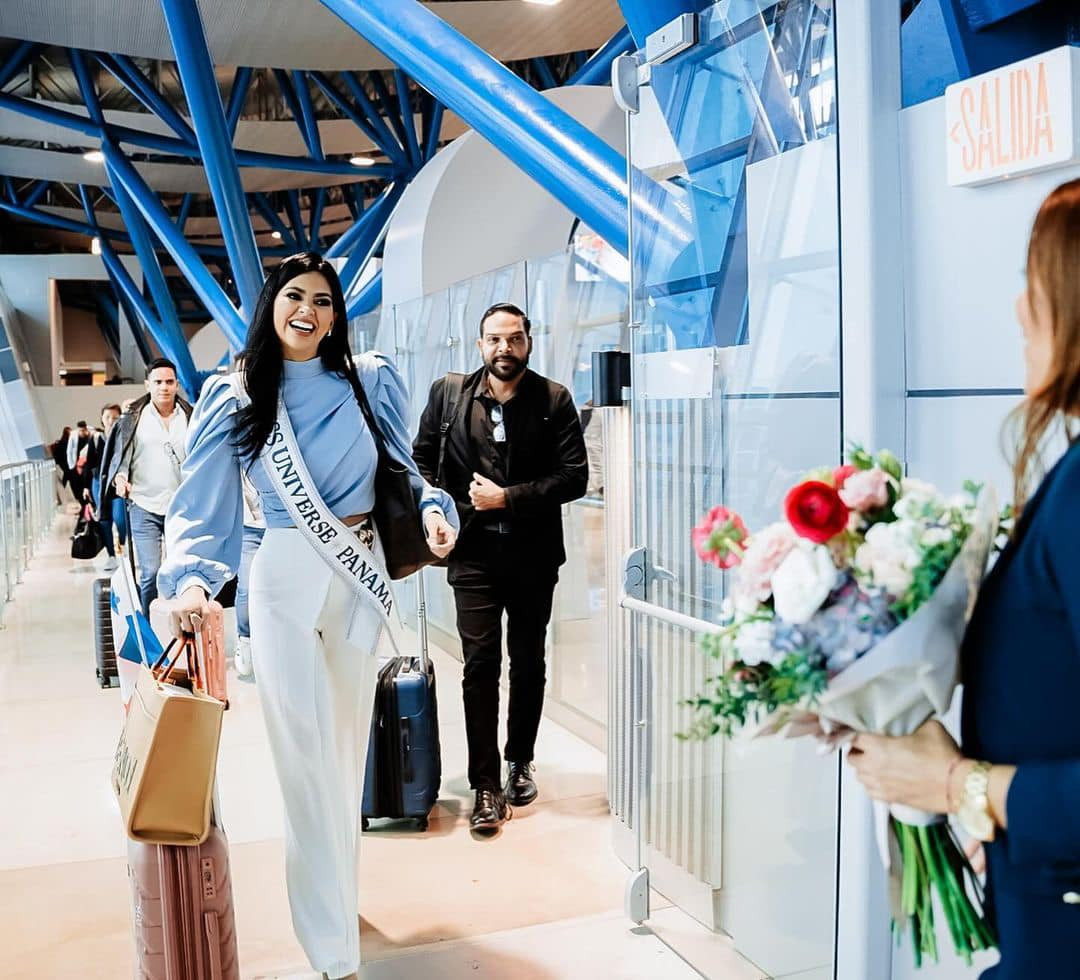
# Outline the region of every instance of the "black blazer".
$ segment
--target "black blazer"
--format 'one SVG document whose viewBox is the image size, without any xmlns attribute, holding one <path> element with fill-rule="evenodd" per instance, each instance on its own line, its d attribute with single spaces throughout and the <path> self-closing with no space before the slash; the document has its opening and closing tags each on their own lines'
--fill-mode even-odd
<svg viewBox="0 0 1080 980">
<path fill-rule="evenodd" d="M 1000 964 L 982 975 L 995 980 L 1080 979 L 1080 957 L 1075 946 L 1080 925 L 1080 519 L 1080 444 L 1074 444 L 1046 477 L 1025 508 L 1010 542 L 983 584 L 962 648 L 964 755 L 1018 767 L 1006 800 L 1008 829 L 987 846 L 990 903 L 996 919 L 1002 957 Z"/>
<path fill-rule="evenodd" d="M 514 397 L 503 406 L 508 439 L 506 516 L 512 521 L 514 539 L 534 562 L 557 567 L 566 561 L 560 506 L 584 495 L 588 479 L 587 457 L 580 421 L 570 393 L 566 388 L 527 369 Z M 477 526 L 468 488 L 475 471 L 490 477 L 469 435 L 473 403 L 486 375 L 484 368 L 466 377 L 447 434 L 442 473 L 437 473 L 446 377 L 433 383 L 412 449 L 420 473 L 430 483 L 447 491 L 455 499 L 462 522 L 458 543 L 450 558 L 450 564 L 482 556 L 489 532 Z"/>
</svg>

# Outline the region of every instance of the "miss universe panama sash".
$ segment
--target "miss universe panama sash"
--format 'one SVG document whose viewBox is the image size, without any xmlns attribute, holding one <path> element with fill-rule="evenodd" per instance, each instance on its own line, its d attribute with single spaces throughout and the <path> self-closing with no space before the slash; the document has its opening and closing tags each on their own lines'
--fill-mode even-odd
<svg viewBox="0 0 1080 980">
<path fill-rule="evenodd" d="M 354 594 L 362 597 L 377 609 L 393 645 L 397 647 L 393 631 L 395 603 L 389 576 L 378 557 L 324 503 L 300 453 L 283 398 L 279 397 L 277 419 L 261 455 L 262 463 L 280 499 L 292 517 L 294 524 L 329 566 L 345 580 Z M 232 374 L 230 380 L 241 406 L 246 406 L 250 401 L 240 374 Z M 355 617 L 348 630 L 351 637 Z"/>
</svg>

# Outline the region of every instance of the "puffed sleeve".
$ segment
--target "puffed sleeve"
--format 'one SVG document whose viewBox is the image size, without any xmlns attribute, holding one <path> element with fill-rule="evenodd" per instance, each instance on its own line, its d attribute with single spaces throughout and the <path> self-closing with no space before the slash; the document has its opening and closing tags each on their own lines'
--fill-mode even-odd
<svg viewBox="0 0 1080 980">
<path fill-rule="evenodd" d="M 190 419 L 187 440 L 187 455 L 182 467 L 182 481 L 168 509 L 165 524 L 165 557 L 158 574 L 159 595 L 171 599 L 195 583 L 214 596 L 238 570 L 242 552 L 243 500 L 240 462 L 234 444 L 234 418 L 238 407 L 236 395 L 229 378 L 213 375 L 205 383 Z"/>
<path fill-rule="evenodd" d="M 394 459 L 408 468 L 421 515 L 430 507 L 439 508 L 455 530 L 460 530 L 460 521 L 453 499 L 443 490 L 427 483 L 419 472 L 413 458 L 407 420 L 408 396 L 403 380 L 390 358 L 377 352 L 367 352 L 356 359 L 357 372 L 367 395 L 380 430 Z"/>
<path fill-rule="evenodd" d="M 1021 763 L 1011 782 L 1006 803 L 1009 853 L 1013 862 L 1080 862 L 1080 821 L 1071 818 L 1080 810 L 1080 757 Z M 1070 450 L 1043 504 L 1040 516 L 1054 532 L 1045 538 L 1051 581 L 1060 594 L 1058 598 L 1068 620 L 1072 641 L 1068 648 L 1060 651 L 1062 656 L 1080 657 L 1080 525 L 1075 516 L 1076 499 L 1080 499 L 1080 446 Z"/>
</svg>

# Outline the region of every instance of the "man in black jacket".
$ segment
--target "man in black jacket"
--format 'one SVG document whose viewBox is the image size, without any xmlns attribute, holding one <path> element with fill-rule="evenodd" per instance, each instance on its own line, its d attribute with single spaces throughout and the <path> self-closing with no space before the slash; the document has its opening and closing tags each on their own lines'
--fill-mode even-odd
<svg viewBox="0 0 1080 980">
<path fill-rule="evenodd" d="M 420 473 L 454 497 L 463 523 L 457 545 L 448 562 L 448 580 L 454 590 L 464 661 L 463 689 L 469 758 L 469 781 L 477 796 L 470 826 L 480 832 L 494 832 L 509 815 L 508 803 L 524 807 L 538 795 L 531 762 L 542 710 L 545 681 L 545 640 L 559 568 L 565 561 L 561 506 L 584 495 L 588 478 L 587 457 L 579 419 L 568 389 L 527 369 L 532 347 L 529 318 L 515 305 L 501 302 L 483 313 L 478 344 L 485 366 L 469 376 L 448 375 L 433 384 L 413 448 Z M 506 783 L 503 787 L 498 736 L 503 611 L 508 618 L 507 641 L 510 662 Z"/>
</svg>

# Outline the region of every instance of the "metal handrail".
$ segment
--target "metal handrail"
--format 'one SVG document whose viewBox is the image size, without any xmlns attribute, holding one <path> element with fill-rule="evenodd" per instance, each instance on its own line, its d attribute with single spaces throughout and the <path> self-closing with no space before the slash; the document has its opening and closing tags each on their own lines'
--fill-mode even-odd
<svg viewBox="0 0 1080 980">
<path fill-rule="evenodd" d="M 28 460 L 0 465 L 0 553 L 2 557 L 2 587 L 0 591 L 0 612 L 5 603 L 12 598 L 15 586 L 20 583 L 31 558 L 36 554 L 37 546 L 51 526 L 56 507 L 52 503 L 53 488 L 53 460 Z"/>
<path fill-rule="evenodd" d="M 698 634 L 715 634 L 721 632 L 723 628 L 718 624 L 680 613 L 659 605 L 635 598 L 623 592 L 620 596 L 619 603 L 620 607 L 629 611 L 640 613 L 667 624 L 685 629 Z"/>
</svg>

